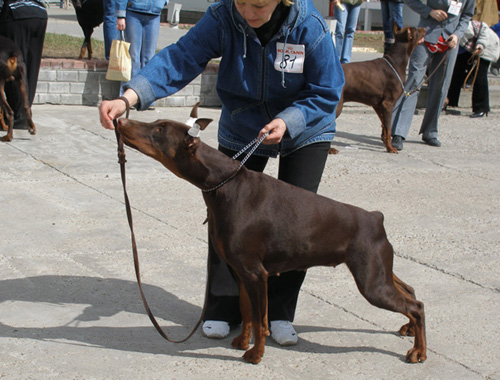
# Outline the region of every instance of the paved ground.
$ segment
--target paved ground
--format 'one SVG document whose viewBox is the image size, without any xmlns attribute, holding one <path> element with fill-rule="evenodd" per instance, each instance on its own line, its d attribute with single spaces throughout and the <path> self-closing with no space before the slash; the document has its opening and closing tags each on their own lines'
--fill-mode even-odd
<svg viewBox="0 0 500 380">
<path fill-rule="evenodd" d="M 423 365 L 404 364 L 404 354 L 412 346 L 413 338 L 401 338 L 395 333 L 406 318 L 370 306 L 358 293 L 346 267 L 310 269 L 302 290 L 295 323 L 300 339 L 296 347 L 282 348 L 269 341 L 263 362 L 255 367 L 241 362 L 241 352 L 230 348 L 230 340 L 208 340 L 198 332 L 187 343 L 174 345 L 163 340 L 153 328 L 143 309 L 135 282 L 113 133 L 99 127 L 96 107 L 42 105 L 33 109 L 39 132 L 35 137 L 16 129 L 13 142 L 0 144 L 0 218 L 3 240 L 0 257 L 0 377 L 8 379 L 235 379 L 269 378 L 274 379 L 332 378 L 339 379 L 500 379 L 498 326 L 500 321 L 500 268 L 499 153 L 500 136 L 498 112 L 476 122 L 465 116 L 443 115 L 440 125 L 443 148 L 433 148 L 422 144 L 416 135 L 419 114 L 403 151 L 397 155 L 386 154 L 379 138 L 379 124 L 373 111 L 365 107 L 349 107 L 339 120 L 338 131 L 334 144 L 341 154 L 329 157 L 320 191 L 322 195 L 385 213 L 387 233 L 396 250 L 395 272 L 414 287 L 426 307 L 428 347 L 428 359 Z M 206 244 L 205 208 L 199 190 L 174 176 L 151 159 L 128 150 L 128 186 L 135 217 L 136 231 L 147 295 L 158 319 L 176 339 L 185 336 L 198 319 L 204 295 Z M 158 118 L 187 119 L 189 108 L 164 108 L 141 113 L 133 112 L 131 117 L 147 121 Z M 203 133 L 202 140 L 215 146 L 216 123 Z M 200 115 L 218 120 L 218 109 L 201 109 Z M 276 175 L 276 161 L 272 159 L 267 173 Z"/>
<path fill-rule="evenodd" d="M 32 110 L 39 130 L 36 136 L 16 130 L 13 142 L 0 144 L 0 219 L 3 242 L 0 246 L 0 379 L 305 379 L 500 379 L 498 326 L 500 322 L 500 216 L 499 117 L 497 108 L 488 117 L 477 121 L 464 116 L 443 115 L 440 121 L 441 149 L 423 145 L 416 134 L 423 115 L 416 115 L 409 137 L 400 155 L 387 154 L 379 138 L 380 126 L 374 112 L 366 107 L 350 105 L 338 121 L 338 133 L 333 144 L 341 154 L 329 157 L 319 192 L 325 196 L 384 213 L 387 232 L 396 252 L 395 273 L 414 287 L 426 307 L 428 360 L 419 366 L 406 364 L 403 357 L 414 341 L 395 334 L 406 318 L 372 307 L 360 296 L 346 267 L 310 269 L 300 296 L 295 325 L 301 339 L 295 347 L 281 348 L 269 339 L 263 361 L 256 366 L 241 362 L 242 353 L 229 347 L 236 330 L 226 340 L 208 340 L 198 332 L 184 345 L 165 342 L 152 326 L 143 309 L 135 281 L 113 132 L 100 128 L 96 107 L 38 105 Z M 183 338 L 198 319 L 203 301 L 207 244 L 204 206 L 200 191 L 171 174 L 155 161 L 128 149 L 128 190 L 133 207 L 145 289 L 154 312 L 173 338 Z M 168 118 L 185 121 L 189 114 L 189 108 L 159 108 L 155 111 L 132 112 L 131 118 L 146 120 Z M 216 123 L 203 132 L 202 140 L 215 147 Z M 218 119 L 219 109 L 200 109 L 200 116 Z M 276 160 L 270 162 L 267 173 L 275 176 L 277 169 Z"/>
</svg>

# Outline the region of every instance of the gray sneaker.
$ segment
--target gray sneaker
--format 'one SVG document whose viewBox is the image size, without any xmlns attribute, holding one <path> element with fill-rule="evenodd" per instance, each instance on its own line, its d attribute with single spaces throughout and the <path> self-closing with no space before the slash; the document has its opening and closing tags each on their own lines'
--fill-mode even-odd
<svg viewBox="0 0 500 380">
<path fill-rule="evenodd" d="M 392 138 L 392 142 L 391 142 L 393 147 L 397 149 L 399 151 L 403 150 L 403 139 L 401 136 L 395 135 Z"/>
</svg>

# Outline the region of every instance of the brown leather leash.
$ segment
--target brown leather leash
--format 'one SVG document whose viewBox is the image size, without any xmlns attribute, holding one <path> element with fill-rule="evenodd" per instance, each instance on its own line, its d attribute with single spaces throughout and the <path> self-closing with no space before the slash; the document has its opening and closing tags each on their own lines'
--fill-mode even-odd
<svg viewBox="0 0 500 380">
<path fill-rule="evenodd" d="M 423 79 L 421 83 L 414 89 L 408 92 L 404 91 L 404 96 L 407 97 L 420 90 L 423 85 L 429 82 L 430 78 L 435 74 L 440 66 L 444 63 L 446 67 L 447 63 L 447 60 L 449 52 L 449 48 L 443 56 L 441 60 L 431 74 L 426 77 L 428 78 Z M 444 77 L 445 72 L 443 69 L 443 74 L 441 80 L 442 81 Z"/>
<path fill-rule="evenodd" d="M 133 225 L 133 221 L 130 203 L 126 188 L 126 175 L 125 166 L 126 160 L 123 141 L 122 138 L 117 129 L 117 119 L 113 120 L 113 121 L 118 147 L 118 161 L 120 165 L 122 183 L 123 187 L 126 210 L 128 222 L 130 229 L 134 264 L 137 282 L 143 303 L 146 311 L 152 323 L 160 335 L 169 342 L 176 343 L 183 343 L 193 336 L 195 332 L 202 323 L 207 304 L 208 280 L 207 284 L 204 304 L 201 316 L 199 320 L 189 335 L 185 338 L 181 340 L 174 340 L 168 337 L 166 333 L 162 329 L 156 320 L 149 306 L 142 288 L 139 260 L 136 242 Z M 126 118 L 128 119 L 130 111 L 130 105 L 128 101 L 125 97 L 120 97 L 126 104 Z"/>
<path fill-rule="evenodd" d="M 479 68 L 480 60 L 479 52 L 476 50 L 471 56 L 468 60 L 467 63 L 472 66 L 471 67 L 464 81 L 463 86 L 462 86 L 464 91 L 467 92 L 473 90 L 473 88 L 477 78 Z M 473 72 L 474 74 L 472 81 L 469 88 L 466 86 L 470 76 L 471 76 Z"/>
</svg>

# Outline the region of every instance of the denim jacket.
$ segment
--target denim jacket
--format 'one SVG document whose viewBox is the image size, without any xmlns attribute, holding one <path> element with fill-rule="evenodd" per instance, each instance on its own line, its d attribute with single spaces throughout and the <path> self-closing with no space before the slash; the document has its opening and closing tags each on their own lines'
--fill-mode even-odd
<svg viewBox="0 0 500 380">
<path fill-rule="evenodd" d="M 303 146 L 316 142 L 332 140 L 335 132 L 335 110 L 340 98 L 344 80 L 343 72 L 328 29 L 323 19 L 315 9 L 311 0 L 296 0 L 291 7 L 289 14 L 278 33 L 263 47 L 253 30 L 235 9 L 234 0 L 221 0 L 211 6 L 201 20 L 184 36 L 176 43 L 160 51 L 128 84 L 139 96 L 139 109 L 146 109 L 154 100 L 168 96 L 180 90 L 200 74 L 211 59 L 221 57 L 216 88 L 222 104 L 218 135 L 220 145 L 230 149 L 240 150 L 257 136 L 260 130 L 273 119 L 280 118 L 286 122 L 287 130 L 280 144 L 272 145 L 261 145 L 255 154 L 267 156 L 286 155 Z M 285 49 L 302 50 L 304 58 L 303 72 L 286 72 L 286 67 L 294 69 L 286 54 L 277 55 L 277 42 Z"/>
<path fill-rule="evenodd" d="M 122 18 L 126 17 L 126 11 L 129 10 L 135 12 L 148 14 L 155 15 L 160 15 L 164 7 L 168 2 L 167 0 L 116 0 L 116 17 Z"/>
</svg>

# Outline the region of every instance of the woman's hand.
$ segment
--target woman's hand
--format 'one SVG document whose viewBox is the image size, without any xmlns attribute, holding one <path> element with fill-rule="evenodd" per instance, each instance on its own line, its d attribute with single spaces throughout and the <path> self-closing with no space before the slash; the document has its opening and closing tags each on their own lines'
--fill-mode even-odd
<svg viewBox="0 0 500 380">
<path fill-rule="evenodd" d="M 482 54 L 484 50 L 484 46 L 481 44 L 477 44 L 475 47 L 475 51 L 474 53 L 478 55 L 482 55 Z"/>
<path fill-rule="evenodd" d="M 439 22 L 441 22 L 447 19 L 448 17 L 448 15 L 446 11 L 438 9 L 432 9 L 429 15 L 434 19 Z"/>
<path fill-rule="evenodd" d="M 454 34 L 453 34 L 449 36 L 449 37 L 446 41 L 446 42 L 450 49 L 455 49 L 458 45 L 458 37 Z"/>
<path fill-rule="evenodd" d="M 263 140 L 263 144 L 268 145 L 277 144 L 281 142 L 283 136 L 287 129 L 285 122 L 280 118 L 278 118 L 273 120 L 264 127 L 259 133 L 259 138 L 264 134 L 269 132 L 268 136 Z"/>
<path fill-rule="evenodd" d="M 103 127 L 107 129 L 114 130 L 113 121 L 125 113 L 126 109 L 126 104 L 124 100 L 118 98 L 110 101 L 103 101 L 99 107 L 100 122 Z M 138 97 L 134 90 L 129 89 L 122 95 L 128 100 L 131 107 L 137 103 Z"/>
<path fill-rule="evenodd" d="M 126 29 L 126 23 L 125 18 L 117 18 L 117 20 L 116 24 L 117 30 L 121 31 Z"/>
</svg>

